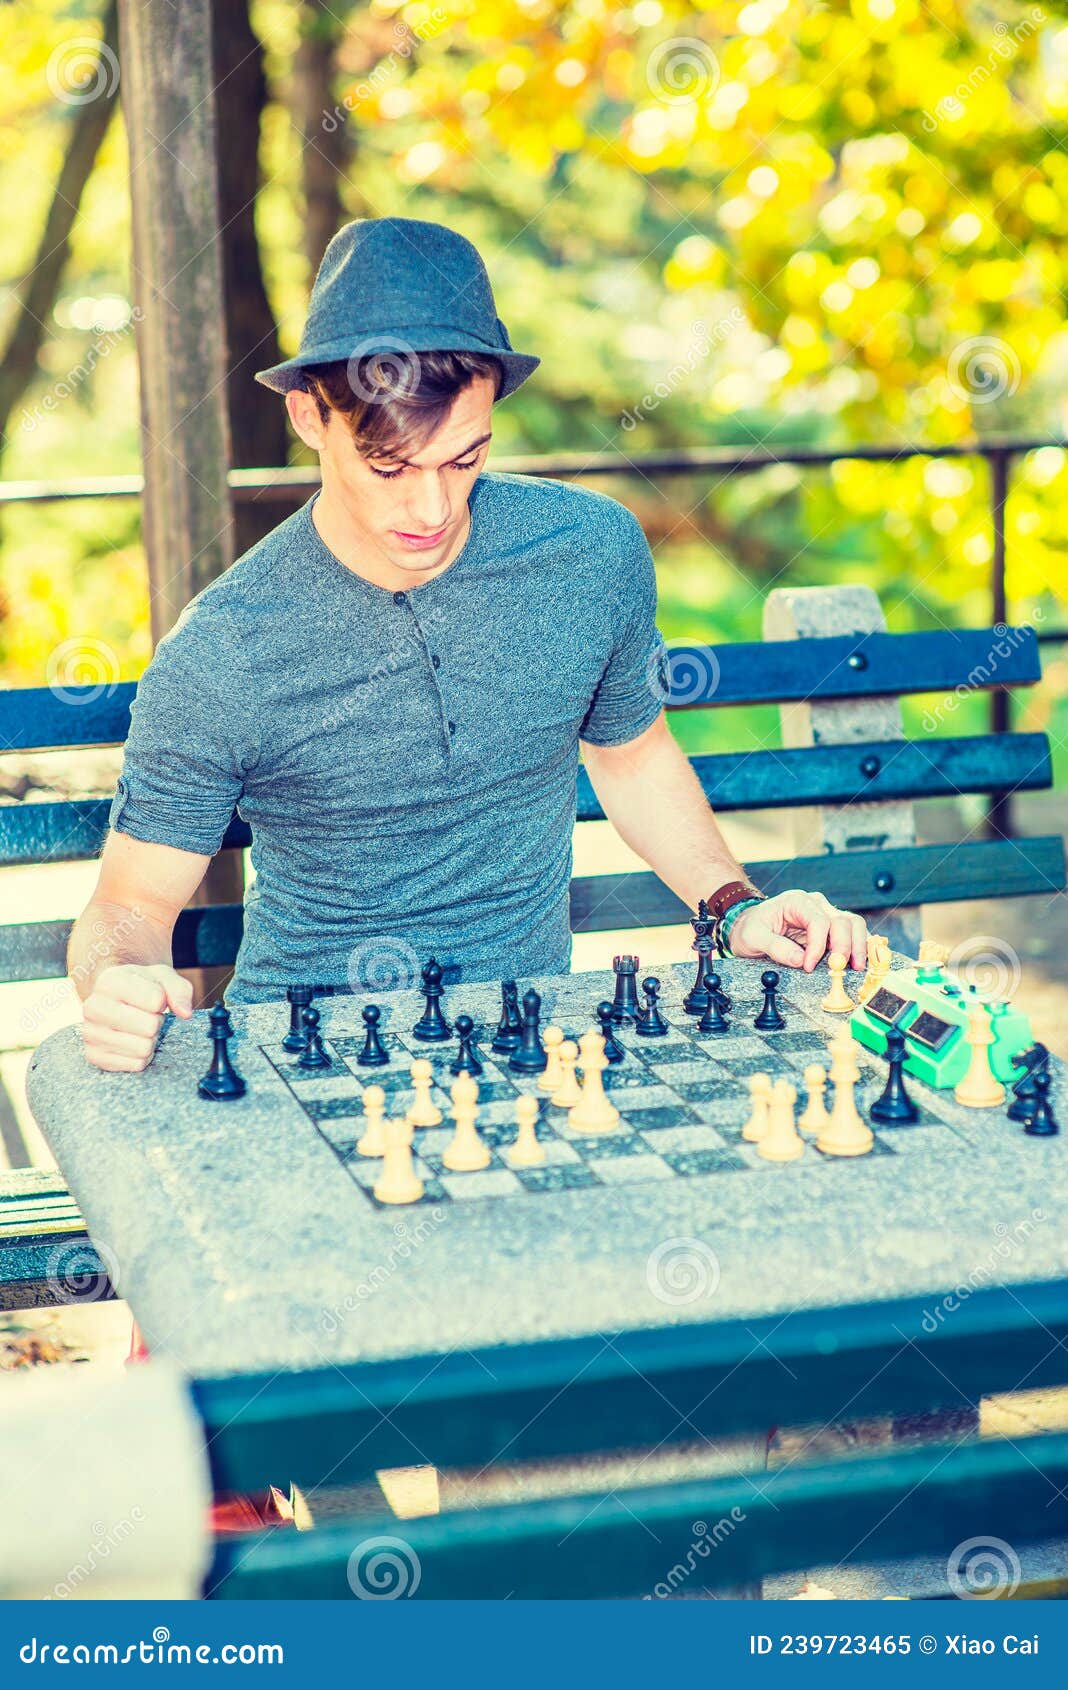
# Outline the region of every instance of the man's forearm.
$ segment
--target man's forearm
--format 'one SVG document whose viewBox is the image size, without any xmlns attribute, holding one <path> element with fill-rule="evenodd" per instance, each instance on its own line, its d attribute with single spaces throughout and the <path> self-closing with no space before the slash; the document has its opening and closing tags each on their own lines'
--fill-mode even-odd
<svg viewBox="0 0 1068 1690">
<path fill-rule="evenodd" d="M 69 941 L 67 957 L 68 972 L 83 1002 L 92 991 L 95 977 L 103 968 L 119 964 L 171 964 L 172 923 L 149 914 L 138 906 L 126 906 L 94 898 L 75 923 Z"/>
<path fill-rule="evenodd" d="M 723 836 L 687 756 L 680 750 L 662 715 L 647 732 L 624 747 L 584 746 L 584 759 L 590 779 L 604 812 L 622 838 L 691 909 L 729 881 L 747 878 Z"/>
</svg>

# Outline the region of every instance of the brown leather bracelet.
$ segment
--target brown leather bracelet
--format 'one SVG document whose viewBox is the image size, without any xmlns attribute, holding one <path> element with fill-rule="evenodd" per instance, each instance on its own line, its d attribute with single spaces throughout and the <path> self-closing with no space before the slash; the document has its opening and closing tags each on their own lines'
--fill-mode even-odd
<svg viewBox="0 0 1068 1690">
<path fill-rule="evenodd" d="M 733 881 L 720 888 L 707 902 L 709 917 L 718 921 L 734 905 L 754 898 L 763 899 L 767 896 L 747 882 Z"/>
</svg>

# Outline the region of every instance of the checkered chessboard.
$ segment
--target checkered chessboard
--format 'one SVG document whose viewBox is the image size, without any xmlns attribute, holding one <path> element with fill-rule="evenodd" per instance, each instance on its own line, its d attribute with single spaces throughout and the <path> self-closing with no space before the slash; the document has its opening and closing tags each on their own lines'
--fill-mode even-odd
<svg viewBox="0 0 1068 1690">
<path fill-rule="evenodd" d="M 910 1092 L 920 1109 L 920 1122 L 911 1127 L 877 1127 L 873 1153 L 857 1160 L 823 1156 L 808 1139 L 803 1156 L 788 1165 L 768 1163 L 740 1134 L 750 1109 L 747 1078 L 758 1069 L 790 1080 L 804 1102 L 804 1066 L 818 1061 L 827 1067 L 827 1035 L 798 1005 L 779 993 L 787 1028 L 774 1033 L 759 1034 L 737 1005 L 729 1036 L 698 1035 L 696 1018 L 671 1008 L 668 1036 L 644 1039 L 628 1028 L 618 1034 L 626 1057 L 604 1071 L 605 1087 L 622 1118 L 613 1132 L 587 1136 L 571 1129 L 567 1111 L 555 1108 L 533 1078 L 510 1073 L 507 1058 L 489 1050 L 496 1023 L 482 1025 L 477 1045 L 480 1060 L 478 1130 L 491 1151 L 491 1165 L 477 1172 L 455 1173 L 443 1166 L 442 1153 L 452 1137 L 450 1086 L 459 1043 L 426 1044 L 401 1027 L 381 1034 L 389 1055 L 388 1067 L 359 1068 L 362 1036 L 327 1036 L 323 1042 L 333 1064 L 329 1070 L 304 1070 L 279 1045 L 259 1047 L 369 1202 L 378 1208 L 372 1189 L 382 1163 L 359 1155 L 362 1087 L 374 1083 L 386 1090 L 387 1116 L 403 1115 L 414 1098 L 409 1069 L 415 1057 L 428 1058 L 434 1070 L 433 1099 L 445 1117 L 440 1127 L 415 1130 L 415 1166 L 426 1187 L 422 1203 L 440 1204 L 758 1171 L 769 1177 L 789 1178 L 796 1168 L 824 1167 L 830 1176 L 877 1157 L 919 1153 L 939 1157 L 966 1152 L 969 1143 L 939 1111 L 940 1093 L 910 1079 Z M 547 1159 L 537 1167 L 512 1169 L 503 1154 L 516 1138 L 515 1099 L 526 1092 L 542 1102 L 537 1130 Z M 885 1082 L 886 1067 L 858 1047 L 857 1104 L 864 1116 Z M 561 999 L 550 1018 L 575 1040 L 593 1021 L 584 1005 Z"/>
</svg>

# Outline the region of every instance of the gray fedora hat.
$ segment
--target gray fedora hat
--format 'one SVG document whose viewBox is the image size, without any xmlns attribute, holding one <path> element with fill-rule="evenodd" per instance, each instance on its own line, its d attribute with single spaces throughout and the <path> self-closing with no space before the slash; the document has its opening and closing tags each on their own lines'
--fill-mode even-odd
<svg viewBox="0 0 1068 1690">
<path fill-rule="evenodd" d="M 375 352 L 463 350 L 494 356 L 505 368 L 498 400 L 512 393 L 539 366 L 540 358 L 513 352 L 505 325 L 497 315 L 488 273 L 476 248 L 465 237 L 438 223 L 404 218 L 359 219 L 344 226 L 330 241 L 315 279 L 297 356 L 255 374 L 255 380 L 281 393 L 304 386 L 303 369 L 309 364 L 345 360 Z"/>
</svg>

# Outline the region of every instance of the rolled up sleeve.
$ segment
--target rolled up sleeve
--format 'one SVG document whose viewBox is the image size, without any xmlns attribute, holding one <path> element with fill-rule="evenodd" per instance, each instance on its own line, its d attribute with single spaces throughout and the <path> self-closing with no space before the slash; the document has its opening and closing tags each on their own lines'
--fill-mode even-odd
<svg viewBox="0 0 1068 1690">
<path fill-rule="evenodd" d="M 594 745 L 612 746 L 628 743 L 652 725 L 663 707 L 669 692 L 668 651 L 656 622 L 657 592 L 654 560 L 640 523 L 627 511 L 620 551 L 609 563 L 623 589 L 620 602 L 618 640 L 605 667 L 580 730 L 580 738 Z"/>
<path fill-rule="evenodd" d="M 256 753 L 246 726 L 242 683 L 232 672 L 232 666 L 213 661 L 213 653 L 180 626 L 160 644 L 138 686 L 122 768 L 108 818 L 112 829 L 143 841 L 164 844 L 198 854 L 213 855 L 218 850 L 243 790 L 245 775 Z"/>
</svg>

